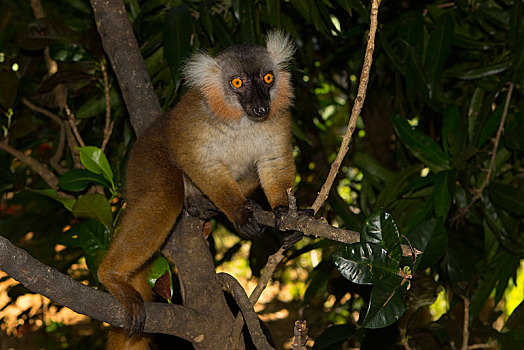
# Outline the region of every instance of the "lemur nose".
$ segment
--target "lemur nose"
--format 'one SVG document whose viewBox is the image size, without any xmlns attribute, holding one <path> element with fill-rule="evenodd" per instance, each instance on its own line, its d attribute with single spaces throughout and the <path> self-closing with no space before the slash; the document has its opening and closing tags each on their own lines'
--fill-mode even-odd
<svg viewBox="0 0 524 350">
<path fill-rule="evenodd" d="M 254 114 L 259 117 L 263 117 L 267 115 L 269 112 L 269 107 L 263 106 L 258 106 L 260 107 L 255 107 L 253 110 Z"/>
</svg>

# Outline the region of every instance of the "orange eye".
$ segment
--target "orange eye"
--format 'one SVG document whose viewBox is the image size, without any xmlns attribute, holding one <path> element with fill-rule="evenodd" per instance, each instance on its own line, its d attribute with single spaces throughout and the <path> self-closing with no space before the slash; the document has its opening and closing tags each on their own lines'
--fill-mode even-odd
<svg viewBox="0 0 524 350">
<path fill-rule="evenodd" d="M 268 74 L 265 74 L 263 78 L 265 83 L 268 84 L 272 83 L 274 78 L 272 74 L 270 73 L 266 73 Z"/>
<path fill-rule="evenodd" d="M 239 78 L 233 78 L 231 81 L 231 85 L 235 88 L 237 89 L 243 86 L 243 81 Z"/>
</svg>

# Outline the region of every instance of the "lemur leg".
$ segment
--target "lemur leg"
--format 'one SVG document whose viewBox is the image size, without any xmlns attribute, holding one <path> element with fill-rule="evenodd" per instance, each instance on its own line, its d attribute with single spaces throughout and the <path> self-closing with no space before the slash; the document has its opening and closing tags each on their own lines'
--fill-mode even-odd
<svg viewBox="0 0 524 350">
<path fill-rule="evenodd" d="M 124 307 L 127 313 L 124 331 L 131 335 L 138 333 L 142 330 L 145 320 L 144 300 L 151 300 L 151 294 L 145 291 L 150 288 L 143 284 L 142 278 L 137 273 L 162 245 L 173 226 L 183 206 L 183 187 L 182 174 L 177 168 L 168 165 L 168 159 L 160 154 L 152 155 L 146 158 L 147 162 L 133 163 L 134 158 L 132 153 L 127 175 L 127 205 L 122 220 L 108 252 L 98 271 L 99 280 Z"/>
</svg>

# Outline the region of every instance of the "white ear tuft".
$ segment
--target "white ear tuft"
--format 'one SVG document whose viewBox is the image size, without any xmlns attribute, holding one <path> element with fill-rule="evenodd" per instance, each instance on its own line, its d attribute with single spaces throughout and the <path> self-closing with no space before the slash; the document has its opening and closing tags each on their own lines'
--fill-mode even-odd
<svg viewBox="0 0 524 350">
<path fill-rule="evenodd" d="M 186 62 L 183 68 L 182 73 L 187 82 L 190 87 L 197 88 L 201 88 L 209 85 L 209 81 L 213 79 L 219 71 L 217 63 L 215 59 L 208 54 L 203 52 L 197 52 L 190 57 Z"/>
<path fill-rule="evenodd" d="M 270 55 L 274 63 L 280 68 L 284 68 L 285 64 L 291 59 L 295 51 L 295 46 L 291 39 L 289 35 L 279 30 L 274 30 L 269 32 L 266 36 L 266 48 Z"/>
</svg>

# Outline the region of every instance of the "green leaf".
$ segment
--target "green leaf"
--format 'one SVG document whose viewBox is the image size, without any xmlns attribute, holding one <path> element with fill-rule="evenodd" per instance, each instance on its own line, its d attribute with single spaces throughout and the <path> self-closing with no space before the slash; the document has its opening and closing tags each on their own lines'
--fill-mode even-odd
<svg viewBox="0 0 524 350">
<path fill-rule="evenodd" d="M 476 87 L 472 97 L 468 112 L 468 135 L 470 141 L 474 140 L 477 121 L 483 102 L 484 98 L 485 92 L 482 88 Z"/>
<path fill-rule="evenodd" d="M 397 321 L 402 316 L 406 309 L 405 296 L 409 282 L 405 281 L 402 285 L 402 277 L 395 275 L 391 275 L 386 278 L 376 282 L 373 288 L 367 313 L 362 324 L 364 328 L 372 328 L 370 329 L 382 328 L 392 324 Z"/>
<path fill-rule="evenodd" d="M 106 103 L 105 96 L 97 96 L 90 99 L 79 108 L 77 110 L 75 116 L 78 119 L 84 119 L 93 117 L 105 112 L 106 107 Z M 117 106 L 122 104 L 122 100 L 115 88 L 111 89 L 109 94 L 110 98 L 110 106 L 113 110 Z"/>
<path fill-rule="evenodd" d="M 449 13 L 445 13 L 439 17 L 437 23 L 437 29 L 431 33 L 428 41 L 426 57 L 426 65 L 430 95 L 431 98 L 436 83 L 439 79 L 444 66 L 448 58 L 453 41 L 454 33 L 454 27 L 453 18 Z"/>
<path fill-rule="evenodd" d="M 158 257 L 153 263 L 151 267 L 151 269 L 147 278 L 148 282 L 153 287 L 157 279 L 161 277 L 165 272 L 170 271 L 170 268 L 169 263 L 166 258 L 162 257 Z"/>
<path fill-rule="evenodd" d="M 446 220 L 451 203 L 452 198 L 451 194 L 449 190 L 449 179 L 451 175 L 449 171 L 443 171 L 436 174 L 433 192 L 433 197 L 435 208 L 435 213 L 437 217 L 444 221 Z"/>
<path fill-rule="evenodd" d="M 461 73 L 459 73 L 453 76 L 459 79 L 468 80 L 478 79 L 489 76 L 498 74 L 506 70 L 511 67 L 513 61 L 510 60 L 486 66 L 483 66 L 479 68 L 475 68 Z"/>
<path fill-rule="evenodd" d="M 247 43 L 256 44 L 257 42 L 256 17 L 257 17 L 254 6 L 255 6 L 255 2 L 252 1 L 234 0 L 232 2 L 237 19 L 240 21 L 240 26 L 242 41 L 243 43 Z"/>
<path fill-rule="evenodd" d="M 470 311 L 472 315 L 477 315 L 479 311 L 483 308 L 486 301 L 489 297 L 494 288 L 496 288 L 495 303 L 499 302 L 511 276 L 514 275 L 516 270 L 519 265 L 519 259 L 518 255 L 511 254 L 503 249 L 499 249 L 499 251 L 488 265 L 478 286 L 475 290 L 471 298 L 471 306 Z"/>
<path fill-rule="evenodd" d="M 108 180 L 111 184 L 112 188 L 114 188 L 113 172 L 105 155 L 99 148 L 92 146 L 88 146 L 84 147 L 79 147 L 75 148 L 80 152 L 80 159 L 85 168 L 93 173 L 98 174 L 102 174 L 106 180 Z"/>
<path fill-rule="evenodd" d="M 172 275 L 169 263 L 166 258 L 162 257 L 158 257 L 153 263 L 149 274 L 147 278 L 148 282 L 155 290 L 158 293 L 167 300 L 170 301 L 173 295 L 173 290 Z"/>
<path fill-rule="evenodd" d="M 504 107 L 501 103 L 490 115 L 486 123 L 483 127 L 476 147 L 481 147 L 495 132 L 497 130 L 501 120 Z"/>
<path fill-rule="evenodd" d="M 422 164 L 415 164 L 415 165 L 405 168 L 395 175 L 394 179 L 390 180 L 386 184 L 381 190 L 378 196 L 374 205 L 374 208 L 386 207 L 390 207 L 392 203 L 399 199 L 402 192 L 406 187 L 406 183 L 408 185 L 414 174 L 418 174 L 422 168 Z"/>
<path fill-rule="evenodd" d="M 280 8 L 281 1 L 279 0 L 266 0 L 266 4 L 267 8 L 268 18 L 270 26 L 275 27 L 280 27 L 281 25 L 281 6 Z"/>
<path fill-rule="evenodd" d="M 310 281 L 305 293 L 304 292 L 304 297 L 303 304 L 308 305 L 314 297 L 318 295 L 321 291 L 325 291 L 331 273 L 333 269 L 333 265 L 330 261 L 326 259 L 321 261 L 312 271 L 309 276 Z"/>
<path fill-rule="evenodd" d="M 224 47 L 233 46 L 235 43 L 233 39 L 232 31 L 223 18 L 219 14 L 212 17 L 213 30 L 213 34 Z"/>
<path fill-rule="evenodd" d="M 400 138 L 412 153 L 416 157 L 431 169 L 433 172 L 438 173 L 439 171 L 451 169 L 451 163 L 449 157 L 445 154 L 437 143 L 433 139 L 421 132 L 412 128 L 408 122 L 399 116 L 393 116 L 393 120 L 395 129 Z"/>
<path fill-rule="evenodd" d="M 524 123 L 521 121 L 524 120 L 524 113 L 520 112 L 513 115 L 508 113 L 508 119 L 506 123 L 506 127 L 504 129 L 504 138 L 505 144 L 509 149 L 520 151 L 524 151 L 524 137 L 521 136 L 524 135 Z"/>
<path fill-rule="evenodd" d="M 100 194 L 96 193 L 92 193 L 78 198 L 77 203 L 73 206 L 72 210 L 73 214 L 77 217 L 89 218 L 94 219 L 103 224 L 113 233 L 112 213 L 110 205 L 106 197 Z"/>
<path fill-rule="evenodd" d="M 443 115 L 443 122 L 441 135 L 442 135 L 444 151 L 448 154 L 455 155 L 459 153 L 462 148 L 463 137 L 463 133 L 461 131 L 461 123 L 460 112 L 457 106 L 454 104 L 448 107 L 445 111 Z"/>
<path fill-rule="evenodd" d="M 99 222 L 91 219 L 88 219 L 80 222 L 72 226 L 70 230 L 66 231 L 65 236 L 59 241 L 63 244 L 70 247 L 80 247 L 86 253 L 86 263 L 90 271 L 96 276 L 96 272 L 106 253 L 109 248 L 109 244 L 111 236 L 110 230 Z"/>
<path fill-rule="evenodd" d="M 424 252 L 421 256 L 417 258 L 416 270 L 423 270 L 434 265 L 442 258 L 446 251 L 447 243 L 447 232 L 443 222 L 435 218 L 430 219 L 422 222 L 413 228 L 406 236 L 412 245 L 412 246 Z"/>
<path fill-rule="evenodd" d="M 85 190 L 89 184 L 93 182 L 109 188 L 110 188 L 110 185 L 105 179 L 102 175 L 96 174 L 88 170 L 84 169 L 72 169 L 67 172 L 60 177 L 59 182 L 59 187 L 67 191 L 77 192 Z"/>
<path fill-rule="evenodd" d="M 389 258 L 388 253 L 380 244 L 364 243 L 366 244 L 356 243 L 347 246 L 333 253 L 333 260 L 337 268 L 343 277 L 354 283 L 361 284 L 373 284 L 380 280 L 385 278 L 389 275 L 396 275 L 399 270 L 398 263 Z"/>
<path fill-rule="evenodd" d="M 76 202 L 76 199 L 72 198 L 59 197 L 57 192 L 55 190 L 51 189 L 37 190 L 31 189 L 31 191 L 38 193 L 56 200 L 62 204 L 67 210 L 71 211 L 74 206 Z"/>
<path fill-rule="evenodd" d="M 334 325 L 329 327 L 315 339 L 313 350 L 328 350 L 339 349 L 342 344 L 355 335 L 356 327 L 352 325 L 348 324 L 343 324 L 339 325 Z"/>
<path fill-rule="evenodd" d="M 396 224 L 392 216 L 383 209 L 381 208 L 370 215 L 364 224 L 364 226 L 361 232 L 361 244 L 367 243 L 380 244 L 388 253 L 390 258 L 398 264 L 402 255 L 400 244 L 400 235 Z"/>
<path fill-rule="evenodd" d="M 163 26 L 162 37 L 165 55 L 170 67 L 174 80 L 180 80 L 180 68 L 184 59 L 188 56 L 191 51 L 191 37 L 193 33 L 192 28 L 192 21 L 188 6 L 184 2 L 178 6 L 171 8 L 167 14 Z"/>
<path fill-rule="evenodd" d="M 395 172 L 385 168 L 372 156 L 366 153 L 360 152 L 356 152 L 352 154 L 351 159 L 355 166 L 362 170 L 366 174 L 373 177 L 373 178 L 383 180 L 381 181 L 388 182 L 394 180 L 396 176 Z"/>
<path fill-rule="evenodd" d="M 505 184 L 495 182 L 491 182 L 488 188 L 489 197 L 493 203 L 502 208 L 512 213 L 520 216 L 524 216 L 524 190 L 521 188 L 516 188 L 512 186 Z"/>
</svg>

